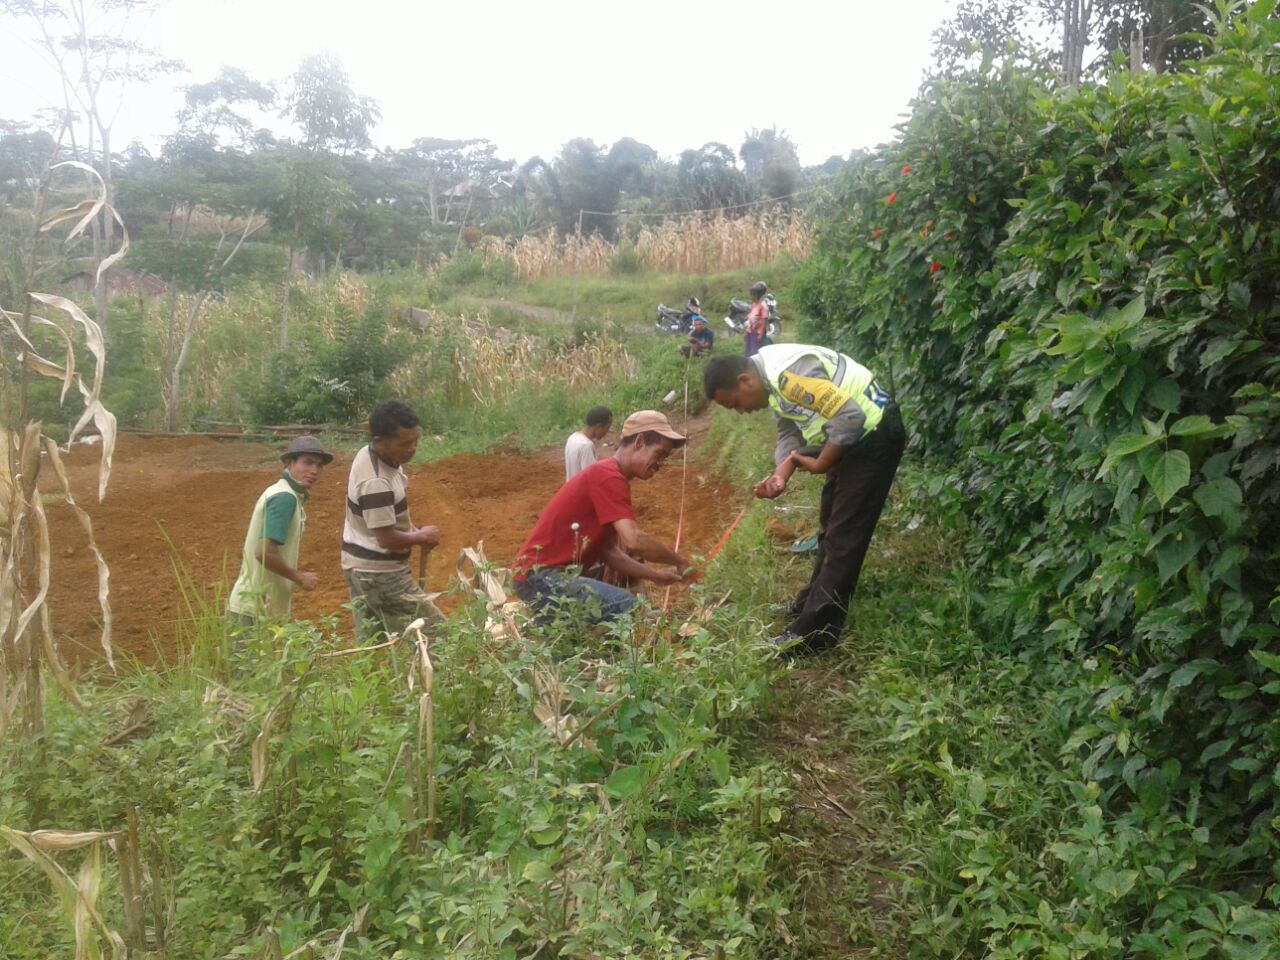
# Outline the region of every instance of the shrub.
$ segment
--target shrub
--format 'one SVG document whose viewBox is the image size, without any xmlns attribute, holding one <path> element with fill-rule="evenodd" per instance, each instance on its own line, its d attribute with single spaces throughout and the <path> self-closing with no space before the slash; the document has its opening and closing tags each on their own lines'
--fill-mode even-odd
<svg viewBox="0 0 1280 960">
<path fill-rule="evenodd" d="M 497 286 L 509 285 L 514 279 L 516 274 L 515 261 L 506 254 L 495 254 L 487 250 L 469 250 L 459 252 L 444 262 L 437 272 L 440 282 L 452 287 Z"/>
<path fill-rule="evenodd" d="M 618 246 L 616 253 L 609 259 L 609 271 L 616 275 L 630 275 L 642 272 L 644 265 L 633 244 L 625 241 Z"/>
<path fill-rule="evenodd" d="M 391 334 L 384 319 L 374 317 L 359 318 L 349 310 L 339 310 L 340 320 L 328 338 L 308 328 L 286 348 L 269 354 L 260 377 L 252 386 L 248 397 L 249 414 L 255 423 L 359 423 L 385 392 L 385 381 L 396 367 L 407 345 L 403 334 Z"/>
<path fill-rule="evenodd" d="M 1274 697 L 1280 692 L 1280 567 L 1273 541 L 1280 522 L 1280 307 L 1280 134 L 1273 123 L 1280 35 L 1273 2 L 1221 8 L 1217 47 L 1210 58 L 1175 76 L 1116 75 L 1108 85 L 1052 94 L 1033 76 L 992 68 L 960 81 L 937 81 L 922 95 L 898 145 L 848 174 L 838 219 L 828 225 L 796 291 L 828 339 L 890 371 L 922 445 L 950 470 L 951 484 L 935 486 L 972 525 L 971 560 L 987 586 L 974 599 L 995 637 L 1014 637 L 1033 663 L 1066 667 L 1060 710 L 1075 732 L 1060 745 L 1110 843 L 1106 924 L 1142 923 L 1145 955 L 1169 955 L 1178 939 L 1240 903 L 1272 903 L 1280 790 L 1272 777 L 1280 752 Z M 1201 863 L 1191 890 L 1178 881 L 1179 898 L 1156 907 L 1191 861 Z M 1133 843 L 1142 830 L 1162 837 L 1158 852 Z M 1060 856 L 1074 871 L 1086 864 L 1065 847 Z"/>
</svg>

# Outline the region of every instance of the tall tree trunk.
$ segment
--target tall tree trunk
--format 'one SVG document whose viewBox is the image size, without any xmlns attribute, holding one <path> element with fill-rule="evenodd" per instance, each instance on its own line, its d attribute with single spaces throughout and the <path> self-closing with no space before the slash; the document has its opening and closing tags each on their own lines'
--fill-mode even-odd
<svg viewBox="0 0 1280 960">
<path fill-rule="evenodd" d="M 168 431 L 176 432 L 178 428 L 178 415 L 180 395 L 181 372 L 189 351 L 198 323 L 200 310 L 208 295 L 207 289 L 197 294 L 188 312 L 180 350 L 171 367 L 169 378 Z"/>
<path fill-rule="evenodd" d="M 178 346 L 177 316 L 178 312 L 178 292 L 176 279 L 171 275 L 170 284 L 169 311 L 165 334 L 162 384 L 167 423 L 171 423 L 174 418 L 173 410 L 176 406 L 176 394 L 173 376 Z"/>
<path fill-rule="evenodd" d="M 283 304 L 280 325 L 280 347 L 285 348 L 288 343 L 288 336 L 290 305 L 292 287 L 295 246 L 291 241 L 288 251 L 288 258 L 284 291 Z"/>
<path fill-rule="evenodd" d="M 455 241 L 455 245 L 453 255 L 456 256 L 468 221 L 471 210 L 474 194 L 473 192 L 469 192 L 467 206 Z"/>
<path fill-rule="evenodd" d="M 1075 86 L 1079 84 L 1082 74 L 1084 49 L 1088 41 L 1089 27 L 1092 14 L 1093 0 L 1063 0 L 1063 26 L 1062 79 L 1065 86 Z"/>
</svg>

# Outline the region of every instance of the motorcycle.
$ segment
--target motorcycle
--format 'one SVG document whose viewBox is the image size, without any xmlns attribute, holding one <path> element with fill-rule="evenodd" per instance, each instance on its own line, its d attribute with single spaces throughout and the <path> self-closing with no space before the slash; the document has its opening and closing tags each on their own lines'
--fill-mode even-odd
<svg viewBox="0 0 1280 960">
<path fill-rule="evenodd" d="M 669 308 L 662 304 L 658 305 L 657 320 L 654 327 L 659 331 L 664 333 L 688 335 L 692 327 L 692 318 L 696 315 L 700 315 L 699 306 L 692 302 L 682 309 Z"/>
<path fill-rule="evenodd" d="M 737 299 L 731 299 L 729 305 L 729 315 L 724 318 L 724 323 L 732 334 L 744 334 L 746 322 L 751 306 L 750 302 Z M 776 339 L 781 329 L 782 319 L 777 313 L 777 306 L 776 299 L 772 293 L 765 293 L 763 301 L 768 310 L 768 318 L 766 326 L 766 335 L 772 339 Z"/>
</svg>

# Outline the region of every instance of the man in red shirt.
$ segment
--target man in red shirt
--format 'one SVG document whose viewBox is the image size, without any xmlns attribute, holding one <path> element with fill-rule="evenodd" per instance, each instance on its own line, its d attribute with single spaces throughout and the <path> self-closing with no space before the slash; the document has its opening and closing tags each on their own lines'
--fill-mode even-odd
<svg viewBox="0 0 1280 960">
<path fill-rule="evenodd" d="M 630 480 L 654 477 L 671 453 L 687 442 L 658 411 L 638 411 L 625 420 L 617 453 L 580 471 L 557 492 L 543 510 L 512 566 L 516 593 L 542 617 L 571 602 L 582 602 L 591 622 L 613 621 L 634 606 L 637 595 L 591 576 L 601 564 L 628 578 L 667 584 L 689 581 L 693 573 L 691 562 L 638 527 L 630 495 Z M 673 569 L 650 566 L 640 561 L 670 565 Z"/>
</svg>

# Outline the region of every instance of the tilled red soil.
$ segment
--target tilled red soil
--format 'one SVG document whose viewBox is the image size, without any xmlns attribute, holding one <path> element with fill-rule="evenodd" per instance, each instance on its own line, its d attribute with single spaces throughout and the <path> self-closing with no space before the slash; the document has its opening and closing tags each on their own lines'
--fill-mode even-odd
<svg viewBox="0 0 1280 960">
<path fill-rule="evenodd" d="M 236 575 L 246 525 L 256 497 L 278 475 L 281 446 L 197 437 L 147 439 L 123 435 L 116 450 L 110 486 L 104 503 L 96 503 L 98 449 L 79 447 L 66 458 L 74 496 L 91 514 L 97 541 L 110 567 L 114 648 L 145 661 L 164 659 L 174 650 L 180 622 L 191 617 L 176 572 L 181 566 L 190 584 L 205 598 L 224 594 Z M 504 452 L 449 457 L 421 467 L 409 467 L 412 521 L 440 526 L 443 540 L 429 561 L 428 590 L 446 589 L 461 548 L 483 540 L 490 561 L 509 563 L 564 474 L 558 450 L 534 455 Z M 54 627 L 68 656 L 97 656 L 99 611 L 96 600 L 96 575 L 85 535 L 69 509 L 55 494 L 50 470 L 42 480 L 53 548 L 53 575 L 50 598 Z M 339 565 L 345 486 L 351 453 L 342 453 L 324 472 L 307 506 L 308 525 L 301 558 L 301 568 L 320 574 L 319 588 L 295 593 L 294 616 L 303 620 L 338 613 L 345 627 L 347 596 Z M 682 551 L 690 556 L 711 550 L 730 519 L 740 493 L 724 487 L 708 469 L 691 457 L 687 476 Z M 631 485 L 640 525 L 669 544 L 675 537 L 680 498 L 681 463 L 675 458 L 657 477 Z M 459 601 L 444 597 L 445 610 Z"/>
</svg>

